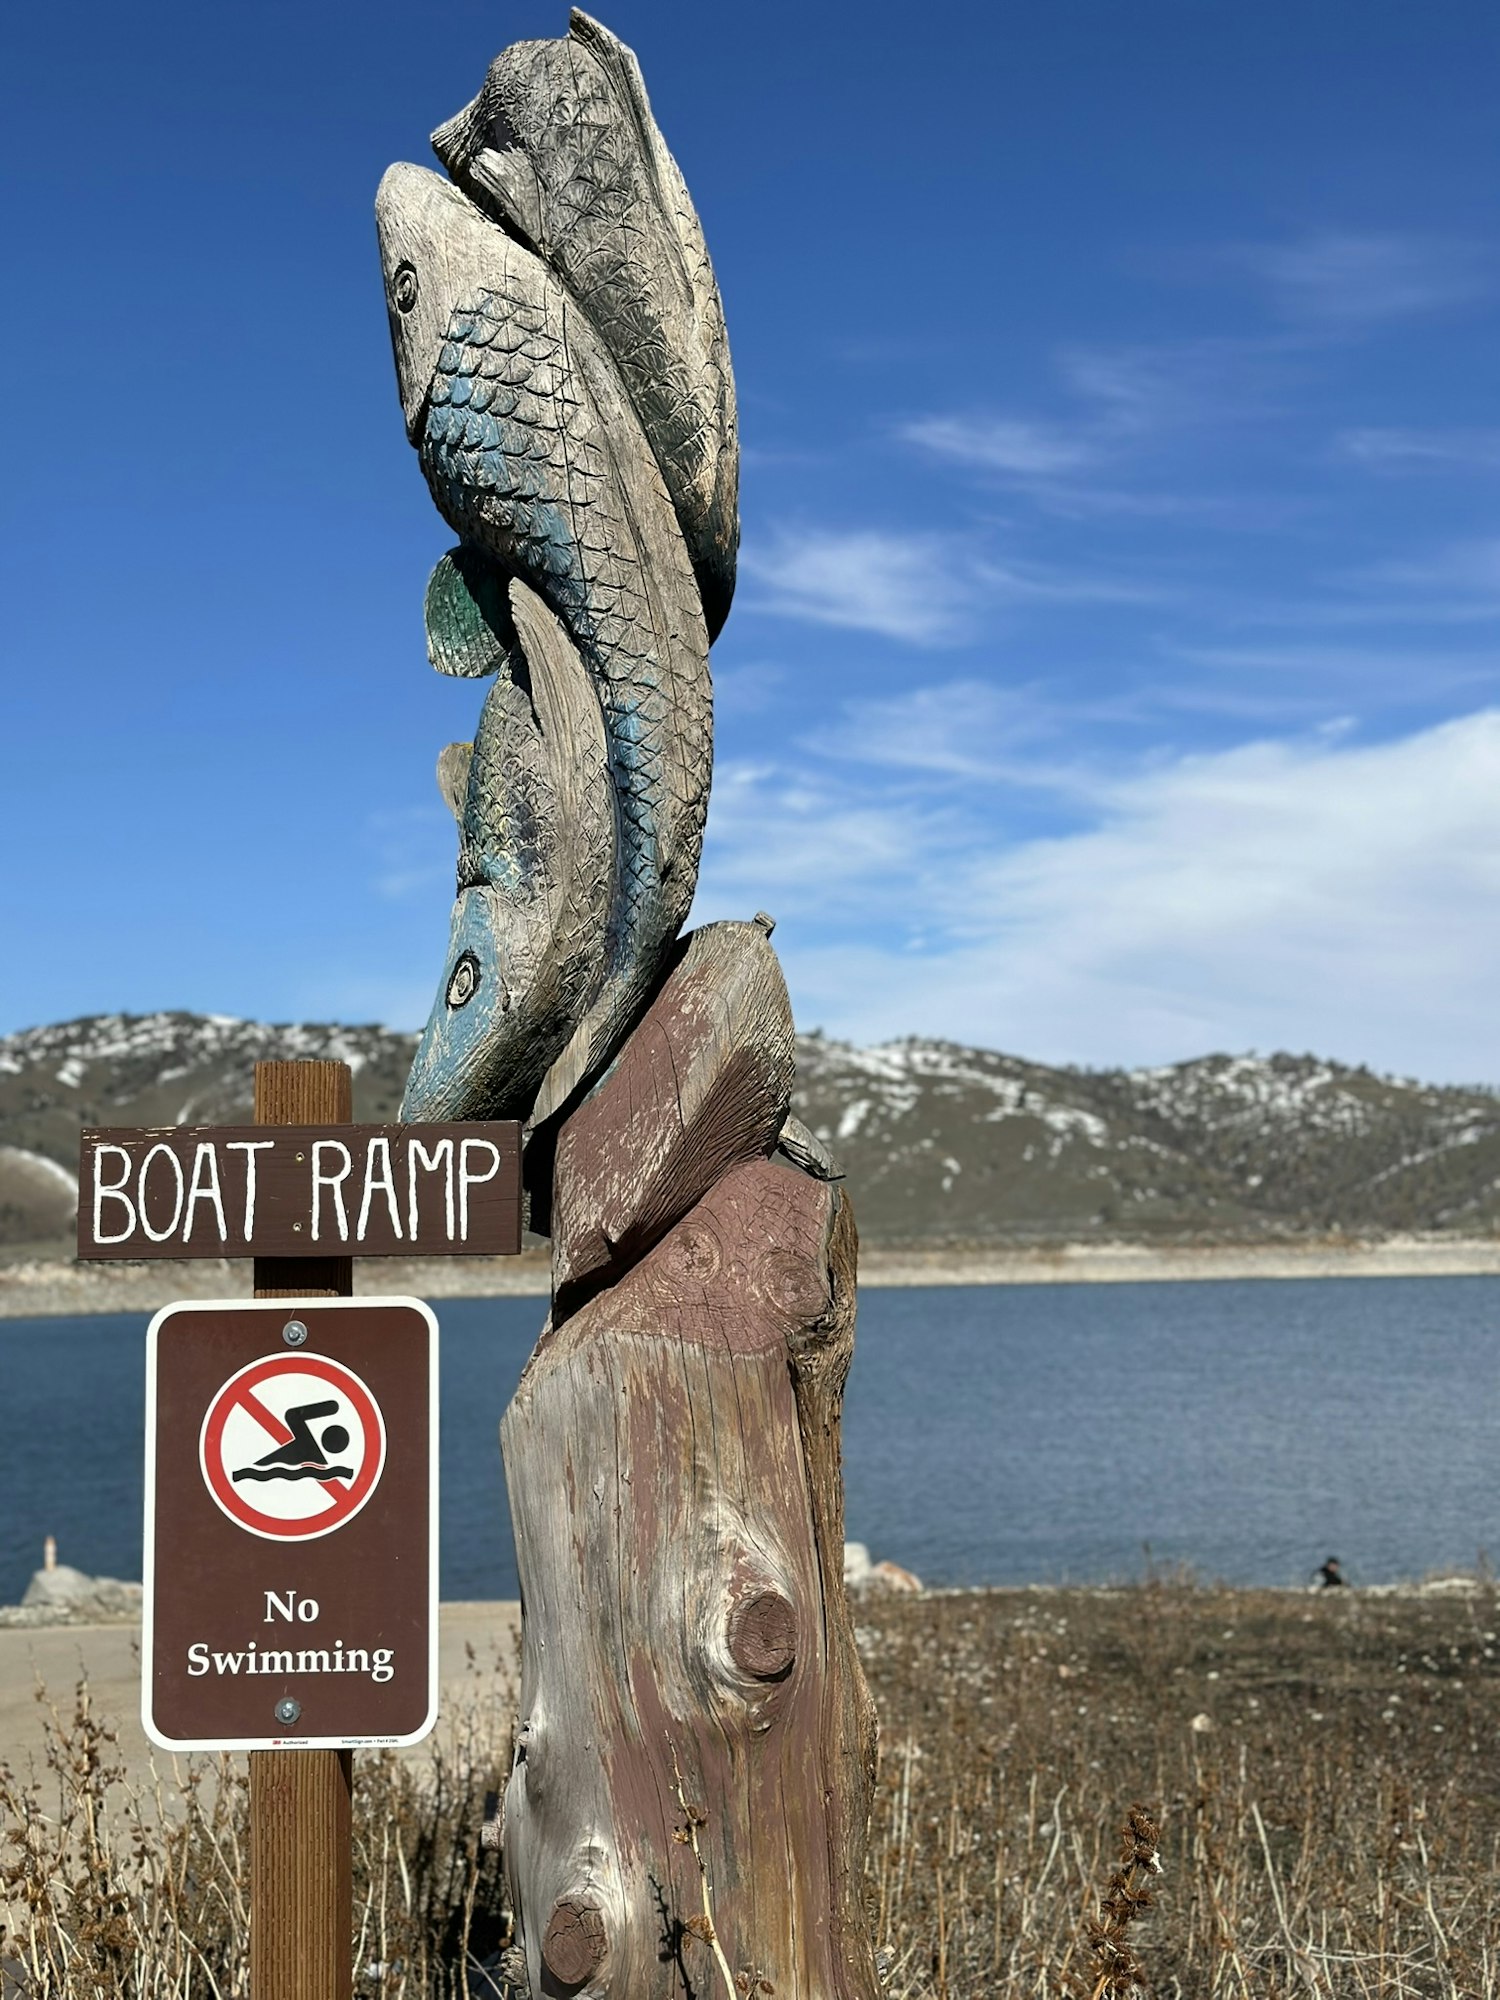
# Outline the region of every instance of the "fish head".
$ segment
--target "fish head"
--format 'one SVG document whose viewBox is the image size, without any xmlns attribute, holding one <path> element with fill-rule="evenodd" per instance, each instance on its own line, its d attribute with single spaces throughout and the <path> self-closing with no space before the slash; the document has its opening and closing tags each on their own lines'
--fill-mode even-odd
<svg viewBox="0 0 1500 2000">
<path fill-rule="evenodd" d="M 561 189 L 578 171 L 576 133 L 583 128 L 595 137 L 613 127 L 612 151 L 624 140 L 642 155 L 650 152 L 655 131 L 643 79 L 634 52 L 586 13 L 573 9 L 567 38 L 516 42 L 494 58 L 477 97 L 431 135 L 434 151 L 456 181 L 537 251 L 548 251 L 549 215 L 555 228 L 558 218 L 553 206 Z"/>
<path fill-rule="evenodd" d="M 402 1119 L 421 1122 L 523 1115 L 527 1108 L 495 1103 L 485 1075 L 491 1050 L 502 1040 L 501 1026 L 512 1005 L 514 974 L 505 961 L 506 914 L 495 891 L 485 884 L 464 888 L 453 908 L 446 973 L 420 1041 L 407 1082 L 401 1110 Z"/>
<path fill-rule="evenodd" d="M 399 162 L 386 170 L 377 192 L 375 209 L 384 283 L 399 390 L 409 438 L 416 442 L 435 368 L 457 308 L 500 283 L 509 246 L 505 233 L 454 185 L 433 171 Z"/>
</svg>

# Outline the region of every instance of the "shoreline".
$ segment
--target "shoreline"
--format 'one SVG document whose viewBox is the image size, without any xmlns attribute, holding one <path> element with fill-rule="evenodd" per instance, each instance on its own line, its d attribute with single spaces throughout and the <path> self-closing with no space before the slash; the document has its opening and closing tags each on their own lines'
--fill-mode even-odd
<svg viewBox="0 0 1500 2000">
<path fill-rule="evenodd" d="M 862 1249 L 860 1285 L 869 1289 L 927 1287 L 1423 1277 L 1500 1275 L 1500 1239 L 1408 1235 L 1384 1239 L 1206 1245 L 1087 1243 L 988 1249 Z M 33 1258 L 0 1264 L 0 1319 L 150 1312 L 175 1299 L 249 1298 L 253 1281 L 249 1260 L 82 1265 L 59 1258 Z M 356 1296 L 415 1296 L 423 1298 L 547 1297 L 551 1288 L 547 1253 L 530 1250 L 515 1258 L 435 1259 L 366 1259 L 355 1263 Z"/>
</svg>

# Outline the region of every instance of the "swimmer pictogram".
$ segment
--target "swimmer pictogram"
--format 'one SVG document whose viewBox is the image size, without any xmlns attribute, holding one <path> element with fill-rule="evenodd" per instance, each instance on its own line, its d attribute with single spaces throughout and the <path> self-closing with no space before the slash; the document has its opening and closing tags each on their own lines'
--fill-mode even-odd
<svg viewBox="0 0 1500 2000">
<path fill-rule="evenodd" d="M 267 1355 L 239 1370 L 214 1394 L 204 1418 L 200 1439 L 200 1461 L 205 1483 L 221 1511 L 247 1532 L 276 1541 L 308 1540 L 331 1533 L 353 1519 L 374 1491 L 384 1465 L 387 1438 L 381 1412 L 366 1384 L 351 1370 L 323 1355 Z"/>
</svg>

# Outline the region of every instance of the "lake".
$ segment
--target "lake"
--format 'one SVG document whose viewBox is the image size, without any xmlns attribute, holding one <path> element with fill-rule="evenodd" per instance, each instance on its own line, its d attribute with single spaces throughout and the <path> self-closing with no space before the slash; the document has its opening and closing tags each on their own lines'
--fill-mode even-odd
<svg viewBox="0 0 1500 2000">
<path fill-rule="evenodd" d="M 1380 1582 L 1473 1565 L 1500 1550 L 1500 1339 L 1500 1277 L 870 1289 L 863 1294 L 844 1432 L 849 1534 L 936 1584 L 1108 1581 L 1174 1563 L 1235 1583 L 1298 1584 L 1331 1552 L 1353 1582 Z M 145 1315 L 0 1322 L 0 1603 L 17 1601 L 52 1532 L 62 1560 L 91 1573 L 139 1578 Z M 436 1301 L 442 1333 L 442 1594 L 446 1599 L 514 1596 L 517 1583 L 495 1430 L 544 1316 L 540 1299 Z"/>
</svg>

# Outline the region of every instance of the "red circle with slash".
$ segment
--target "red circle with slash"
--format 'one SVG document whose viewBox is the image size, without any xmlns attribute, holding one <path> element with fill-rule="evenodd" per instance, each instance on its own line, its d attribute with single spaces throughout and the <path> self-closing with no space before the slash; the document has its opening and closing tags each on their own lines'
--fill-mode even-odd
<svg viewBox="0 0 1500 2000">
<path fill-rule="evenodd" d="M 318 1538 L 342 1527 L 358 1513 L 376 1488 L 386 1459 L 386 1433 L 380 1409 L 366 1384 L 348 1368 L 324 1355 L 285 1353 L 262 1357 L 234 1373 L 216 1392 L 205 1415 L 199 1441 L 200 1466 L 208 1489 L 220 1509 L 241 1528 L 260 1537 L 284 1542 Z M 328 1426 L 320 1435 L 311 1428 L 315 1418 Z"/>
</svg>

